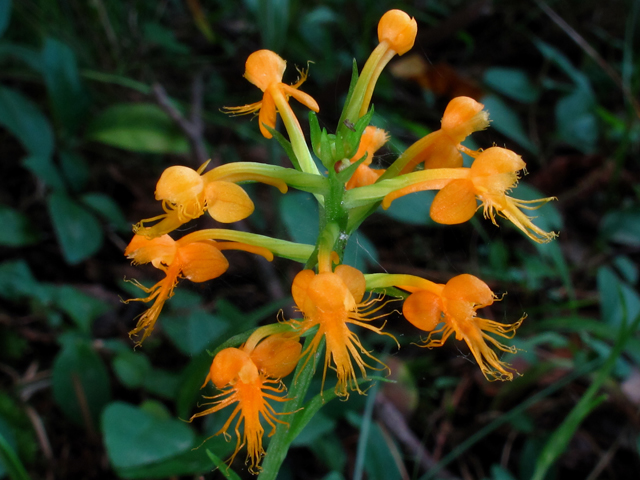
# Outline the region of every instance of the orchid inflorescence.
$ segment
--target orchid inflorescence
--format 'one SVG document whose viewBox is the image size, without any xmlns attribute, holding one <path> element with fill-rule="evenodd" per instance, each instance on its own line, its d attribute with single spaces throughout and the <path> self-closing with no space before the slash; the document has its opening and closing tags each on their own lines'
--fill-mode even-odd
<svg viewBox="0 0 640 480">
<path fill-rule="evenodd" d="M 413 45 L 417 32 L 416 21 L 400 10 L 391 10 L 381 18 L 378 28 L 379 43 L 358 76 L 356 69 L 336 134 L 321 130 L 314 113 L 310 113 L 311 147 L 327 172 L 322 173 L 314 160 L 299 123 L 288 102 L 291 96 L 314 112 L 320 109 L 313 98 L 299 89 L 309 73 L 301 70 L 299 80 L 291 86 L 282 82 L 287 63 L 273 51 L 261 50 L 248 56 L 245 78 L 263 92 L 262 101 L 225 110 L 233 115 L 257 113 L 260 131 L 265 138 L 274 138 L 284 146 L 295 169 L 248 162 L 228 163 L 205 172 L 206 164 L 196 171 L 184 166 L 171 166 L 161 175 L 155 194 L 166 213 L 139 222 L 125 253 L 135 264 L 150 263 L 165 273 L 165 278 L 149 289 L 136 282 L 149 296 L 133 300 L 153 303 L 130 333 L 139 346 L 151 334 L 163 307 L 181 278 L 200 283 L 219 277 L 229 268 L 223 250 L 242 250 L 272 260 L 276 255 L 305 264 L 293 281 L 291 292 L 301 318 L 289 319 L 255 329 L 233 344 L 216 352 L 205 385 L 210 381 L 222 392 L 211 398 L 211 406 L 191 419 L 235 406 L 220 432 L 225 435 L 234 420 L 237 443 L 231 461 L 245 445 L 251 472 L 258 473 L 264 452 L 262 440 L 266 423 L 272 435 L 278 428 L 288 429 L 292 418 L 304 411 L 304 389 L 298 388 L 304 372 L 314 372 L 320 351 L 324 348 L 323 386 L 329 369 L 338 375 L 333 394 L 346 399 L 350 392 L 364 393 L 361 384 L 369 379 L 368 370 L 387 370 L 386 365 L 364 347 L 356 332 L 361 328 L 396 339 L 374 323 L 388 316 L 383 312 L 385 292 L 392 301 L 402 301 L 402 315 L 415 327 L 429 334 L 421 347 L 441 347 L 450 336 L 464 340 L 487 380 L 511 380 L 515 372 L 491 347 L 515 354 L 515 348 L 503 344 L 494 337 L 512 338 L 524 317 L 510 325 L 478 317 L 477 310 L 491 305 L 497 298 L 484 281 L 468 274 L 457 275 L 443 285 L 413 275 L 381 273 L 366 275 L 341 261 L 348 238 L 379 205 L 386 209 L 397 198 L 423 190 L 438 190 L 429 213 L 434 222 L 451 225 L 468 221 L 481 206 L 485 217 L 497 226 L 497 216 L 507 219 L 534 242 L 549 242 L 557 234 L 539 229 L 521 209 L 535 209 L 553 198 L 525 201 L 509 197 L 526 165 L 518 154 L 498 146 L 472 152 L 461 144 L 468 136 L 489 126 L 489 114 L 480 103 L 468 97 L 453 98 L 444 112 L 440 129 L 416 141 L 386 169 L 371 167 L 374 154 L 390 138 L 384 130 L 369 125 L 373 111 L 369 104 L 381 70 L 394 56 L 406 53 Z M 253 213 L 254 203 L 238 183 L 257 182 L 273 185 L 285 194 L 291 188 L 313 193 L 321 207 L 320 233 L 316 245 L 306 245 L 240 231 L 221 229 L 197 230 L 175 241 L 168 233 L 207 212 L 220 223 L 240 222 Z M 287 397 L 282 379 L 298 368 L 292 381 L 297 389 L 296 410 L 286 407 L 294 399 Z M 276 131 L 277 113 L 282 118 L 289 140 Z M 463 167 L 462 151 L 474 158 L 470 168 Z M 277 412 L 268 400 L 284 403 L 284 412 Z"/>
</svg>

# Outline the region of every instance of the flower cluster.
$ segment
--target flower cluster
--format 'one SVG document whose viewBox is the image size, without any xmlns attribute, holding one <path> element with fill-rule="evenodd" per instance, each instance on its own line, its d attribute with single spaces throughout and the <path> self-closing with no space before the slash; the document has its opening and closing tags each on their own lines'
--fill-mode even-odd
<svg viewBox="0 0 640 480">
<path fill-rule="evenodd" d="M 230 462 L 245 445 L 251 472 L 258 472 L 264 452 L 262 440 L 267 423 L 273 433 L 290 427 L 290 420 L 304 414 L 306 390 L 324 348 L 321 394 L 347 398 L 351 392 L 362 394 L 371 370 L 384 371 L 388 368 L 360 339 L 358 331 L 366 330 L 395 338 L 385 330 L 385 298 L 402 303 L 402 315 L 411 325 L 429 334 L 421 346 L 429 348 L 440 347 L 452 336 L 465 342 L 487 380 L 511 380 L 515 372 L 495 351 L 514 353 L 516 348 L 502 344 L 496 337 L 512 338 L 524 317 L 510 325 L 479 317 L 477 310 L 491 306 L 497 298 L 484 281 L 467 274 L 457 275 L 443 285 L 416 276 L 397 273 L 365 274 L 343 262 L 344 249 L 351 234 L 380 205 L 386 209 L 395 199 L 418 191 L 437 190 L 429 216 L 439 224 L 457 224 L 469 221 L 480 207 L 493 224 L 502 216 L 535 242 L 549 242 L 557 234 L 540 229 L 522 210 L 537 208 L 552 198 L 526 201 L 509 196 L 526 165 L 519 155 L 499 146 L 473 152 L 460 144 L 471 134 L 489 127 L 489 115 L 482 104 L 466 96 L 453 99 L 445 109 L 440 128 L 414 143 L 386 168 L 372 168 L 375 153 L 388 141 L 388 133 L 369 124 L 373 112 L 370 105 L 375 85 L 385 65 L 396 55 L 404 55 L 413 45 L 417 31 L 416 21 L 403 12 L 394 9 L 383 16 L 378 27 L 379 43 L 352 85 L 337 130 L 332 134 L 321 128 L 311 113 L 311 146 L 327 171 L 320 173 L 300 125 L 288 102 L 292 97 L 312 111 L 319 112 L 317 101 L 299 89 L 309 73 L 299 69 L 300 79 L 291 85 L 282 82 L 287 63 L 273 51 L 261 50 L 249 56 L 244 77 L 264 93 L 257 103 L 225 108 L 229 114 L 257 114 L 260 132 L 267 138 L 276 138 L 286 149 L 294 168 L 247 162 L 228 164 L 206 171 L 207 163 L 197 170 L 182 166 L 169 167 L 159 178 L 155 194 L 165 213 L 138 223 L 125 255 L 137 264 L 150 263 L 166 276 L 149 289 L 134 281 L 148 296 L 132 300 L 152 303 L 131 332 L 139 346 L 150 335 L 163 307 L 181 278 L 200 283 L 222 276 L 229 266 L 222 250 L 238 249 L 271 260 L 277 255 L 305 265 L 292 281 L 291 292 L 300 317 L 260 327 L 215 351 L 205 386 L 210 380 L 221 393 L 212 397 L 211 407 L 193 415 L 192 419 L 234 406 L 220 433 L 225 435 L 235 419 L 236 448 Z M 321 208 L 321 231 L 314 246 L 234 230 L 222 229 L 197 230 L 176 240 L 169 235 L 185 223 L 208 212 L 217 222 L 234 223 L 251 215 L 255 205 L 238 183 L 260 182 L 277 187 L 284 195 L 291 188 L 313 193 Z M 323 393 L 329 370 L 335 371 L 337 380 L 334 388 Z M 297 393 L 287 397 L 283 379 L 296 370 L 289 387 Z M 281 116 L 288 138 L 276 132 L 277 114 Z M 471 167 L 463 167 L 462 152 L 474 158 Z M 272 440 L 273 445 L 292 441 L 291 435 Z M 285 411 L 278 414 L 270 402 L 282 402 Z"/>
</svg>

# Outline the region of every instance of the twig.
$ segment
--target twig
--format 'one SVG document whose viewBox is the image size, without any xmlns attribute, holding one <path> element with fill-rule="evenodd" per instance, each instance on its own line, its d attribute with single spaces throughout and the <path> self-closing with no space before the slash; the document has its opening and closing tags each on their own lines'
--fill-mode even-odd
<svg viewBox="0 0 640 480">
<path fill-rule="evenodd" d="M 192 87 L 192 100 L 190 120 L 186 119 L 182 114 L 172 103 L 166 91 L 162 85 L 158 83 L 153 83 L 152 90 L 158 104 L 182 130 L 187 137 L 193 150 L 198 167 L 209 159 L 203 137 L 203 123 L 201 117 L 203 90 L 203 85 L 202 74 L 198 74 L 195 78 Z"/>
<path fill-rule="evenodd" d="M 377 417 L 384 425 L 403 446 L 421 467 L 425 471 L 431 470 L 437 463 L 425 448 L 409 427 L 404 418 L 394 405 L 382 394 L 382 393 L 378 393 L 376 400 L 376 407 Z M 444 468 L 438 472 L 438 477 L 450 480 L 461 480 Z"/>
<path fill-rule="evenodd" d="M 627 85 L 622 80 L 618 74 L 586 40 L 561 17 L 542 0 L 534 0 L 540 9 L 555 23 L 581 48 L 599 65 L 618 87 L 622 91 L 623 95 L 631 105 L 635 111 L 636 115 L 640 118 L 640 103 L 633 96 Z"/>
</svg>

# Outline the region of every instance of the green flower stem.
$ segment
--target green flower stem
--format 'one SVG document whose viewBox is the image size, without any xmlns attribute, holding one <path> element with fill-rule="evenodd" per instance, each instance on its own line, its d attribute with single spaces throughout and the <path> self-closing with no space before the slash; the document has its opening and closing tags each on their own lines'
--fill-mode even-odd
<svg viewBox="0 0 640 480">
<path fill-rule="evenodd" d="M 356 84 L 356 86 L 351 96 L 349 103 L 345 108 L 345 112 L 343 115 L 344 120 L 354 124 L 362 114 L 361 113 L 368 90 L 373 90 L 368 88 L 371 82 L 375 87 L 375 83 L 381 71 L 378 66 L 382 61 L 388 51 L 388 45 L 384 42 L 379 44 L 373 51 L 365 64 Z M 338 130 L 344 128 L 342 123 L 338 126 Z M 388 63 L 389 59 L 384 64 Z"/>
<path fill-rule="evenodd" d="M 316 366 L 324 347 L 324 339 L 322 339 L 314 356 L 298 363 L 294 376 L 293 384 L 289 391 L 290 400 L 286 403 L 288 411 L 293 412 L 287 417 L 288 425 L 278 425 L 276 431 L 269 444 L 258 480 L 275 480 L 292 442 L 295 438 L 294 432 L 300 433 L 290 427 L 297 423 L 298 418 L 306 415 L 303 407 L 306 395 L 315 371 Z M 308 336 L 303 347 L 303 352 L 308 351 L 314 336 Z"/>
<path fill-rule="evenodd" d="M 294 152 L 299 162 L 301 168 L 303 172 L 319 175 L 319 171 L 315 163 L 312 158 L 299 123 L 292 110 L 285 96 L 280 89 L 274 88 L 270 92 L 283 121 L 288 134 Z"/>
<path fill-rule="evenodd" d="M 316 173 L 304 173 L 290 168 L 286 168 L 278 166 L 252 162 L 236 162 L 220 166 L 204 174 L 208 181 L 213 181 L 220 180 L 238 182 L 243 181 L 243 176 L 252 175 L 264 176 L 280 180 L 289 186 L 299 190 L 322 195 L 326 195 L 329 187 L 326 178 Z"/>
<path fill-rule="evenodd" d="M 468 178 L 470 168 L 443 168 L 441 169 L 431 169 L 410 173 L 391 179 L 379 181 L 371 185 L 357 188 L 347 191 L 344 197 L 344 207 L 348 209 L 371 204 L 380 201 L 387 195 L 395 191 L 420 183 L 433 182 L 429 187 L 423 189 L 440 189 L 450 180 Z"/>
<path fill-rule="evenodd" d="M 220 240 L 238 242 L 265 248 L 277 256 L 303 263 L 305 263 L 314 251 L 314 246 L 286 241 L 252 233 L 223 229 L 204 229 L 190 234 L 179 240 L 188 242 L 207 240 Z"/>
</svg>

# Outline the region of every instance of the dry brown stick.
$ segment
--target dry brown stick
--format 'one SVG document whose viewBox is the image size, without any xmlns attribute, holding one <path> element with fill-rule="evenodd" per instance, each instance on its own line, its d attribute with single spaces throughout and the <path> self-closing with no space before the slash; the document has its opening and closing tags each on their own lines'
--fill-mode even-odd
<svg viewBox="0 0 640 480">
<path fill-rule="evenodd" d="M 187 137 L 194 153 L 198 167 L 209 159 L 203 136 L 203 124 L 200 114 L 202 106 L 202 98 L 203 92 L 202 79 L 202 75 L 198 74 L 194 80 L 192 88 L 192 100 L 190 121 L 184 117 L 180 111 L 173 105 L 166 91 L 162 85 L 158 83 L 153 83 L 152 90 L 158 104 L 182 130 Z"/>
<path fill-rule="evenodd" d="M 621 90 L 624 96 L 634 109 L 638 117 L 640 117 L 640 103 L 633 96 L 628 87 L 622 80 L 618 74 L 586 40 L 561 17 L 542 0 L 534 0 L 541 10 L 555 23 L 581 48 L 597 63 Z"/>
<path fill-rule="evenodd" d="M 436 466 L 437 464 L 421 442 L 410 429 L 401 413 L 397 409 L 383 394 L 379 393 L 376 397 L 376 407 L 377 417 L 384 425 L 405 448 L 409 453 L 422 468 L 423 470 L 428 471 Z M 445 469 L 441 469 L 437 475 L 440 478 L 451 480 L 461 480 Z"/>
</svg>

